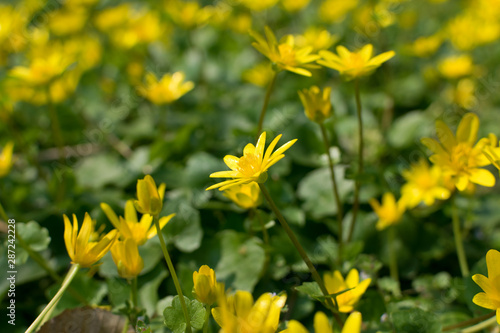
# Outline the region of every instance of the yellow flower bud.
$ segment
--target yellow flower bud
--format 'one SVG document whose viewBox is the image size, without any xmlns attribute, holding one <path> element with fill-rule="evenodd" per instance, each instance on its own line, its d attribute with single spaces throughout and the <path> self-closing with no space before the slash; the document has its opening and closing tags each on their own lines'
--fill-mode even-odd
<svg viewBox="0 0 500 333">
<path fill-rule="evenodd" d="M 158 215 L 161 212 L 163 204 L 163 198 L 165 189 L 165 185 L 163 183 L 158 189 L 154 180 L 150 175 L 146 175 L 143 179 L 138 180 L 137 185 L 137 198 L 139 199 L 134 201 L 134 205 L 137 210 L 138 211 L 143 214 L 149 214 L 152 216 Z"/>
<path fill-rule="evenodd" d="M 5 176 L 9 173 L 13 163 L 13 149 L 14 145 L 13 142 L 9 141 L 3 148 L 3 149 L 0 154 L 0 178 Z"/>
<path fill-rule="evenodd" d="M 116 265 L 118 270 L 119 275 L 124 278 L 131 279 L 137 277 L 140 273 L 144 267 L 143 259 L 139 256 L 138 246 L 133 239 L 127 238 L 123 241 L 117 241 L 111 248 L 112 258 Z"/>
<path fill-rule="evenodd" d="M 202 265 L 198 271 L 193 272 L 193 280 L 194 284 L 193 291 L 193 295 L 201 302 L 205 304 L 212 305 L 216 301 L 217 297 L 217 287 L 218 283 L 216 281 L 215 273 L 213 269 L 206 265 Z"/>
<path fill-rule="evenodd" d="M 224 195 L 235 203 L 239 206 L 244 209 L 256 208 L 262 203 L 262 199 L 259 186 L 256 182 L 250 182 L 252 183 L 237 185 L 229 188 L 224 191 Z"/>
<path fill-rule="evenodd" d="M 326 87 L 322 92 L 317 86 L 313 86 L 309 89 L 304 89 L 298 92 L 300 98 L 304 107 L 306 116 L 311 120 L 315 122 L 319 123 L 323 122 L 326 118 L 330 117 L 332 113 L 332 106 L 330 100 L 331 87 Z"/>
</svg>

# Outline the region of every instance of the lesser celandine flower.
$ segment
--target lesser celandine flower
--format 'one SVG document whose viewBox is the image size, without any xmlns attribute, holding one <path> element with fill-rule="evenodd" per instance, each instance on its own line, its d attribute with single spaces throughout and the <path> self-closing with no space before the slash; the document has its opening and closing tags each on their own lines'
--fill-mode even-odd
<svg viewBox="0 0 500 333">
<path fill-rule="evenodd" d="M 487 145 L 483 151 L 484 154 L 496 168 L 500 170 L 500 148 L 496 147 L 496 143 L 495 145 Z"/>
<path fill-rule="evenodd" d="M 458 81 L 455 88 L 450 88 L 445 91 L 445 97 L 451 102 L 456 104 L 461 107 L 465 109 L 471 109 L 477 104 L 476 91 L 476 83 L 471 79 L 467 78 L 463 78 Z"/>
<path fill-rule="evenodd" d="M 411 53 L 418 57 L 428 57 L 434 54 L 438 49 L 441 45 L 443 41 L 442 37 L 438 34 L 428 36 L 420 37 L 415 40 L 409 47 Z"/>
<path fill-rule="evenodd" d="M 267 62 L 258 64 L 252 68 L 244 71 L 242 75 L 243 80 L 258 86 L 263 87 L 267 86 L 271 80 L 273 76 L 274 72 L 271 67 L 271 65 Z"/>
<path fill-rule="evenodd" d="M 362 317 L 360 312 L 355 311 L 350 314 L 345 323 L 342 329 L 341 333 L 360 333 L 361 331 Z M 330 324 L 327 316 L 322 312 L 320 311 L 315 313 L 314 320 L 314 329 L 315 333 L 333 333 L 335 332 Z M 291 320 L 288 324 L 288 328 L 280 333 L 309 333 L 309 331 L 299 322 L 295 320 Z"/>
<path fill-rule="evenodd" d="M 123 238 L 132 238 L 138 246 L 145 244 L 147 240 L 153 238 L 157 233 L 156 227 L 151 225 L 154 217 L 148 214 L 143 214 L 139 222 L 137 213 L 132 200 L 127 200 L 125 207 L 125 212 L 124 217 L 118 217 L 109 205 L 105 203 L 101 203 L 101 207 L 113 225 L 120 233 Z M 159 222 L 160 226 L 160 230 L 176 215 L 174 213 L 160 218 Z"/>
<path fill-rule="evenodd" d="M 325 273 L 323 277 L 325 284 L 329 294 L 339 294 L 334 298 L 334 302 L 340 312 L 345 313 L 353 311 L 354 307 L 371 283 L 371 277 L 360 282 L 359 279 L 359 272 L 355 269 L 351 269 L 348 274 L 345 280 L 339 270 L 337 270 L 332 273 Z"/>
<path fill-rule="evenodd" d="M 258 207 L 262 202 L 261 192 L 259 186 L 256 182 L 251 182 L 251 183 L 232 186 L 224 191 L 224 195 L 231 200 L 240 207 L 244 209 L 249 209 Z"/>
<path fill-rule="evenodd" d="M 465 76 L 473 74 L 475 68 L 473 62 L 472 58 L 468 55 L 461 55 L 457 56 L 453 56 L 446 58 L 442 60 L 438 63 L 438 69 L 441 74 L 445 77 L 449 79 L 456 79 Z"/>
<path fill-rule="evenodd" d="M 440 142 L 431 138 L 424 138 L 420 141 L 431 150 L 435 154 L 430 157 L 431 162 L 439 166 L 442 170 L 445 176 L 450 176 L 455 185 L 460 191 L 464 191 L 470 183 L 491 187 L 495 185 L 495 178 L 491 172 L 485 169 L 479 168 L 491 164 L 491 163 L 483 153 L 483 149 L 490 144 L 490 139 L 486 138 L 481 139 L 476 143 L 479 126 L 479 119 L 474 113 L 467 113 L 460 122 L 457 129 L 456 135 L 454 135 L 448 126 L 441 120 L 436 121 L 436 131 Z"/>
<path fill-rule="evenodd" d="M 402 216 L 406 209 L 404 201 L 400 199 L 396 202 L 394 195 L 391 193 L 384 193 L 381 204 L 375 199 L 371 199 L 369 202 L 379 219 L 376 225 L 377 230 L 382 230 L 388 227 L 397 223 L 401 220 Z"/>
<path fill-rule="evenodd" d="M 131 279 L 137 277 L 145 266 L 143 260 L 139 254 L 138 246 L 132 238 L 127 238 L 123 241 L 117 240 L 111 248 L 112 259 L 115 263 L 117 267 L 118 272 L 120 276 L 127 279 Z"/>
<path fill-rule="evenodd" d="M 358 6 L 359 0 L 324 0 L 321 4 L 319 8 L 319 17 L 324 21 L 328 23 L 337 23 L 343 21 L 345 17 L 350 11 L 354 9 Z"/>
<path fill-rule="evenodd" d="M 201 302 L 207 305 L 212 305 L 217 299 L 218 293 L 220 288 L 224 288 L 222 284 L 217 282 L 214 270 L 206 265 L 202 265 L 198 271 L 193 272 L 193 296 Z"/>
<path fill-rule="evenodd" d="M 252 44 L 257 50 L 270 59 L 272 63 L 276 65 L 279 70 L 286 70 L 304 76 L 312 76 L 311 72 L 308 69 L 318 68 L 318 66 L 310 63 L 319 59 L 319 56 L 315 54 L 311 54 L 313 48 L 310 46 L 300 48 L 295 45 L 295 41 L 292 35 L 285 36 L 279 43 L 270 28 L 266 26 L 265 29 L 266 39 L 258 33 L 251 30 L 249 34 L 257 41 Z"/>
<path fill-rule="evenodd" d="M 235 294 L 227 297 L 223 295 L 218 298 L 219 307 L 212 309 L 212 315 L 221 328 L 223 332 L 253 333 L 258 332 L 275 332 L 278 328 L 280 313 L 286 302 L 286 295 L 277 296 L 267 293 L 262 295 L 254 302 L 251 292 L 237 290 Z"/>
<path fill-rule="evenodd" d="M 279 0 L 238 0 L 238 2 L 250 9 L 256 11 L 261 11 L 269 8 L 275 5 L 278 1 Z"/>
<path fill-rule="evenodd" d="M 317 86 L 313 86 L 309 89 L 304 89 L 298 92 L 300 98 L 304 107 L 306 116 L 311 120 L 315 122 L 320 123 L 331 116 L 332 112 L 332 105 L 330 100 L 331 88 L 329 87 L 324 88 L 322 92 Z"/>
<path fill-rule="evenodd" d="M 173 74 L 165 74 L 159 81 L 153 73 L 147 73 L 145 77 L 145 84 L 138 87 L 139 93 L 155 104 L 159 105 L 171 103 L 180 98 L 185 94 L 194 88 L 194 83 L 190 81 L 184 82 L 185 76 L 183 72 L 177 72 Z"/>
<path fill-rule="evenodd" d="M 316 27 L 310 27 L 302 34 L 296 36 L 296 43 L 298 47 L 303 47 L 310 46 L 313 48 L 313 52 L 316 52 L 320 50 L 325 50 L 329 48 L 338 41 L 339 37 L 336 35 L 332 35 L 328 30 Z"/>
<path fill-rule="evenodd" d="M 453 184 L 450 180 L 445 178 L 440 167 L 436 165 L 430 167 L 426 160 L 422 159 L 416 163 L 411 165 L 411 169 L 402 171 L 402 176 L 406 179 L 406 183 L 401 188 L 402 199 L 400 200 L 404 201 L 408 208 L 413 208 L 422 202 L 426 205 L 429 206 L 433 205 L 436 199 L 441 200 L 445 200 L 449 198 Z"/>
<path fill-rule="evenodd" d="M 10 171 L 13 164 L 13 153 L 14 143 L 10 140 L 3 148 L 0 154 L 0 178 L 6 176 Z"/>
<path fill-rule="evenodd" d="M 475 295 L 472 301 L 477 305 L 487 309 L 496 310 L 496 316 L 498 324 L 500 324 L 500 252 L 491 248 L 486 255 L 486 259 L 488 274 L 488 278 L 481 274 L 476 274 L 472 276 L 472 279 L 481 287 L 483 291 Z"/>
<path fill-rule="evenodd" d="M 373 48 L 372 44 L 367 44 L 358 51 L 356 52 L 351 52 L 343 46 L 339 46 L 336 48 L 337 54 L 324 50 L 319 53 L 322 59 L 317 61 L 321 65 L 337 70 L 346 80 L 350 80 L 364 76 L 371 75 L 375 69 L 381 66 L 381 64 L 392 58 L 396 53 L 393 51 L 389 51 L 378 55 L 372 58 Z"/>
<path fill-rule="evenodd" d="M 137 198 L 139 199 L 134 201 L 134 205 L 137 210 L 138 211 L 143 214 L 148 214 L 153 216 L 158 215 L 161 211 L 163 206 L 163 202 L 165 190 L 165 184 L 161 184 L 158 189 L 154 180 L 150 175 L 146 175 L 144 178 L 137 181 Z"/>
<path fill-rule="evenodd" d="M 89 267 L 101 259 L 109 250 L 117 238 L 118 234 L 117 230 L 113 230 L 96 240 L 91 239 L 91 235 L 94 233 L 95 227 L 95 221 L 93 221 L 88 213 L 86 213 L 80 230 L 79 232 L 77 218 L 73 214 L 73 225 L 67 216 L 63 215 L 65 224 L 64 237 L 66 247 L 73 264 L 77 264 L 83 267 Z"/>
<path fill-rule="evenodd" d="M 289 141 L 273 152 L 273 150 L 281 137 L 280 133 L 270 144 L 264 154 L 266 136 L 266 132 L 263 132 L 258 139 L 256 147 L 250 143 L 246 145 L 243 151 L 243 156 L 240 158 L 230 155 L 224 156 L 224 161 L 231 171 L 223 171 L 212 173 L 209 177 L 216 178 L 233 178 L 211 186 L 205 190 L 218 188 L 222 191 L 234 185 L 245 184 L 252 182 L 263 183 L 267 180 L 267 170 L 281 159 L 285 157 L 283 153 L 295 143 L 297 139 Z"/>
<path fill-rule="evenodd" d="M 281 0 L 281 4 L 285 10 L 291 12 L 295 12 L 300 10 L 307 6 L 310 2 L 312 0 Z"/>
</svg>

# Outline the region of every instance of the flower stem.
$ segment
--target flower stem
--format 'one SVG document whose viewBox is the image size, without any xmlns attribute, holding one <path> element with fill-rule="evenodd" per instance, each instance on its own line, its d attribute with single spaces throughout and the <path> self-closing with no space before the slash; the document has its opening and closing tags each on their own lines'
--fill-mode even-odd
<svg viewBox="0 0 500 333">
<path fill-rule="evenodd" d="M 267 89 L 262 109 L 260 114 L 257 131 L 257 138 L 258 138 L 262 130 L 264 118 L 266 113 L 270 98 L 272 92 L 274 88 L 278 72 L 277 71 L 273 71 L 273 75 L 271 80 L 267 88 Z"/>
<path fill-rule="evenodd" d="M 313 278 L 319 286 L 323 294 L 327 300 L 332 309 L 334 308 L 333 302 L 328 291 L 325 286 L 320 276 L 303 248 L 281 213 L 272 199 L 264 184 L 260 183 L 259 182 L 259 186 L 271 209 L 274 213 L 285 231 L 305 263 L 309 269 L 311 273 Z M 332 311 L 335 317 L 341 328 L 343 327 L 343 323 L 340 317 L 336 312 Z"/>
<path fill-rule="evenodd" d="M 209 329 L 209 325 L 210 311 L 211 306 L 207 304 L 205 307 L 206 310 L 203 329 L 203 333 L 208 333 Z"/>
<path fill-rule="evenodd" d="M 397 254 L 395 245 L 396 239 L 395 230 L 394 226 L 392 226 L 388 228 L 388 238 L 389 252 L 389 256 L 390 264 L 389 262 L 390 274 L 391 278 L 397 283 L 396 296 L 400 296 L 401 293 L 400 288 L 397 259 Z"/>
<path fill-rule="evenodd" d="M 182 309 L 186 322 L 186 332 L 191 333 L 191 329 L 190 320 L 184 298 L 177 276 L 166 246 L 161 230 L 159 223 L 159 217 L 160 216 L 156 215 L 153 217 L 162 250 L 164 256 L 173 281 L 180 300 L 181 305 Z"/>
<path fill-rule="evenodd" d="M 339 244 L 338 249 L 338 262 L 339 266 L 342 262 L 343 252 L 343 209 L 338 190 L 335 174 L 334 166 L 332 158 L 330 154 L 330 146 L 327 134 L 325 127 L 323 123 L 319 123 L 325 148 L 326 154 L 328 159 L 330 174 L 332 181 L 332 186 L 333 192 L 337 207 L 338 233 L 338 240 Z"/>
<path fill-rule="evenodd" d="M 484 329 L 497 323 L 497 321 L 496 317 L 493 317 L 489 319 L 482 322 L 478 324 L 467 328 L 462 330 L 461 333 L 471 333 L 480 331 Z"/>
<path fill-rule="evenodd" d="M 38 327 L 43 321 L 46 314 L 50 311 L 56 306 L 78 271 L 80 267 L 78 264 L 73 264 L 71 268 L 68 272 L 59 290 L 49 303 L 43 310 L 35 320 L 26 331 L 25 333 L 35 332 Z"/>
<path fill-rule="evenodd" d="M 358 129 L 358 133 L 359 149 L 358 147 L 359 160 L 357 178 L 355 182 L 354 200 L 352 214 L 352 220 L 349 231 L 347 240 L 348 242 L 351 240 L 356 221 L 357 215 L 359 208 L 359 193 L 361 184 L 359 178 L 359 176 L 363 174 L 364 162 L 363 160 L 364 150 L 363 131 L 362 114 L 360 93 L 359 84 L 359 80 L 355 80 L 355 96 L 357 111 Z"/>
<path fill-rule="evenodd" d="M 491 313 L 475 318 L 470 319 L 459 323 L 444 327 L 441 332 L 445 332 L 449 331 L 468 326 L 483 322 L 495 316 L 496 311 L 492 311 Z"/>
<path fill-rule="evenodd" d="M 459 221 L 458 211 L 456 205 L 454 197 L 452 200 L 452 220 L 454 237 L 457 254 L 461 272 L 463 277 L 469 277 L 469 270 L 466 257 L 465 252 L 463 245 L 462 236 L 460 225 L 460 219 Z"/>
<path fill-rule="evenodd" d="M 255 208 L 254 211 L 255 216 L 256 216 L 258 221 L 259 221 L 262 231 L 264 244 L 267 246 L 269 246 L 269 235 L 263 220 L 259 213 L 258 209 Z"/>
<path fill-rule="evenodd" d="M 137 277 L 134 277 L 131 281 L 131 299 L 132 305 L 135 309 L 138 305 L 137 288 Z"/>
</svg>

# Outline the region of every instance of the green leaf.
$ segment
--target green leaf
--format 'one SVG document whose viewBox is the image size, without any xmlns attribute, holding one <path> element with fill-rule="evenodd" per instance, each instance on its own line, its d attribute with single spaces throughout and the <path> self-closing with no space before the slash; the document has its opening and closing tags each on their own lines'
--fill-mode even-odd
<svg viewBox="0 0 500 333">
<path fill-rule="evenodd" d="M 120 184 L 125 184 L 137 176 L 134 173 L 127 169 L 117 156 L 109 154 L 101 154 L 90 156 L 84 159 L 82 163 L 76 166 L 74 171 L 77 182 L 81 187 L 88 188 L 99 189 L 109 184 L 115 185 Z"/>
<path fill-rule="evenodd" d="M 200 222 L 200 212 L 182 200 L 174 200 L 174 201 L 167 203 L 167 207 L 164 212 L 172 213 L 175 212 L 176 216 L 166 225 L 162 231 L 165 236 L 167 241 L 172 242 L 180 251 L 187 252 L 192 252 L 199 248 L 203 237 L 203 231 Z"/>
<path fill-rule="evenodd" d="M 166 308 L 163 313 L 165 319 L 164 324 L 175 333 L 181 333 L 185 332 L 186 325 L 186 321 L 183 312 L 179 296 L 175 296 L 172 302 L 172 305 Z M 192 327 L 199 330 L 203 327 L 206 310 L 201 302 L 195 300 L 191 300 L 185 296 L 184 296 L 190 323 Z"/>
<path fill-rule="evenodd" d="M 235 231 L 229 230 L 222 232 L 221 247 L 221 258 L 215 270 L 218 278 L 231 281 L 231 285 L 236 289 L 243 290 L 252 291 L 259 279 L 259 276 L 264 266 L 265 256 L 265 251 L 262 247 L 261 241 L 257 237 L 248 238 L 247 234 L 238 233 Z"/>
<path fill-rule="evenodd" d="M 138 293 L 139 295 L 139 302 L 146 310 L 147 315 L 151 317 L 155 312 L 157 303 L 159 298 L 158 296 L 159 294 L 158 289 L 160 285 L 168 275 L 167 271 L 159 268 L 152 272 L 153 278 L 148 282 L 143 284 L 140 288 Z"/>
<path fill-rule="evenodd" d="M 35 221 L 31 221 L 27 223 L 16 223 L 16 236 L 22 239 L 26 245 L 30 247 L 32 251 L 39 252 L 45 250 L 48 246 L 51 240 L 49 233 L 47 229 L 42 227 Z M 28 258 L 28 253 L 23 246 L 17 246 L 16 249 L 16 264 L 21 264 L 25 263 Z M 21 245 L 18 238 L 17 244 Z"/>
<path fill-rule="evenodd" d="M 319 286 L 316 282 L 304 282 L 302 285 L 295 287 L 295 289 L 311 297 L 311 298 L 319 300 L 323 295 Z"/>
<path fill-rule="evenodd" d="M 388 140 L 391 145 L 399 149 L 408 147 L 415 144 L 415 141 L 430 134 L 428 130 L 434 128 L 433 122 L 426 114 L 421 111 L 412 111 L 397 118 L 391 127 L 388 132 Z"/>
<path fill-rule="evenodd" d="M 408 309 L 398 310 L 391 313 L 391 315 L 394 326 L 396 332 L 415 333 L 436 333 L 441 332 L 441 326 L 439 323 L 435 314 L 430 312 L 427 312 L 419 308 Z"/>
</svg>

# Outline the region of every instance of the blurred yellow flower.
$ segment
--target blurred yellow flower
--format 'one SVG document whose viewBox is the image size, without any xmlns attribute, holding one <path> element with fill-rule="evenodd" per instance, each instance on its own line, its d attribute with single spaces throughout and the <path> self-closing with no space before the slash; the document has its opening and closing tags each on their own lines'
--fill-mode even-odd
<svg viewBox="0 0 500 333">
<path fill-rule="evenodd" d="M 250 69 L 244 71 L 242 75 L 243 80 L 258 86 L 262 87 L 266 87 L 271 80 L 274 72 L 271 67 L 271 65 L 267 62 L 257 64 L 257 65 Z"/>
<path fill-rule="evenodd" d="M 438 34 L 429 36 L 417 38 L 409 47 L 411 53 L 418 57 L 428 57 L 434 54 L 438 50 L 442 43 L 442 37 Z"/>
<path fill-rule="evenodd" d="M 337 55 L 329 51 L 324 50 L 319 53 L 322 59 L 317 61 L 321 65 L 337 70 L 346 80 L 351 80 L 359 77 L 371 75 L 376 68 L 380 67 L 380 65 L 390 59 L 395 55 L 395 51 L 389 51 L 376 56 L 372 58 L 373 48 L 372 44 L 367 44 L 358 51 L 356 52 L 351 52 L 343 46 L 337 46 Z"/>
<path fill-rule="evenodd" d="M 355 311 L 350 314 L 345 323 L 342 329 L 341 333 L 360 333 L 361 331 L 362 317 L 360 312 Z M 333 333 L 335 332 L 330 324 L 327 316 L 323 312 L 317 311 L 314 317 L 314 329 L 315 333 Z M 288 321 L 288 328 L 280 333 L 309 333 L 309 331 L 299 322 L 295 320 Z"/>
<path fill-rule="evenodd" d="M 220 288 L 223 288 L 223 284 L 217 282 L 214 270 L 206 265 L 202 265 L 198 271 L 193 272 L 193 294 L 197 300 L 203 303 L 208 305 L 212 305 L 217 299 Z"/>
<path fill-rule="evenodd" d="M 496 310 L 496 315 L 497 323 L 500 324 L 500 252 L 491 248 L 486 255 L 486 259 L 488 274 L 488 278 L 481 274 L 476 274 L 471 277 L 475 283 L 479 285 L 484 292 L 480 292 L 474 296 L 472 301 L 477 305 L 487 309 Z"/>
<path fill-rule="evenodd" d="M 120 234 L 124 239 L 129 238 L 133 239 L 138 246 L 142 245 L 146 243 L 146 241 L 156 236 L 157 232 L 156 228 L 153 224 L 152 226 L 153 218 L 150 214 L 143 214 L 139 222 L 133 200 L 127 200 L 125 207 L 125 217 L 118 217 L 109 205 L 105 203 L 101 203 L 101 208 L 115 228 L 120 232 Z M 159 221 L 160 227 L 160 231 L 175 215 L 175 213 L 164 217 L 161 217 Z"/>
<path fill-rule="evenodd" d="M 219 307 L 212 309 L 212 315 L 224 332 L 254 333 L 258 332 L 267 333 L 276 332 L 279 322 L 280 313 L 286 302 L 286 295 L 274 296 L 270 293 L 266 293 L 260 296 L 255 303 L 250 292 L 237 290 L 235 294 L 227 297 L 224 295 L 219 296 L 218 301 Z"/>
<path fill-rule="evenodd" d="M 250 29 L 251 29 L 252 25 L 252 16 L 248 13 L 244 13 L 234 14 L 233 16 L 232 12 L 228 19 L 228 24 L 229 28 L 238 33 L 243 34 L 247 34 Z"/>
<path fill-rule="evenodd" d="M 180 98 L 185 94 L 194 88 L 194 83 L 190 81 L 184 81 L 185 77 L 184 72 L 176 72 L 173 74 L 164 74 L 159 81 L 154 74 L 148 72 L 145 76 L 145 84 L 138 87 L 139 93 L 153 103 L 159 105 L 170 103 Z"/>
<path fill-rule="evenodd" d="M 62 74 L 66 69 L 66 68 L 75 60 L 63 53 L 61 49 L 45 54 L 42 54 L 32 59 L 31 60 L 29 66 L 17 66 L 10 70 L 9 76 L 21 80 L 31 86 L 44 86 Z"/>
<path fill-rule="evenodd" d="M 318 66 L 310 63 L 319 59 L 319 56 L 315 54 L 311 54 L 313 48 L 309 46 L 299 48 L 295 45 L 295 41 L 293 35 L 287 35 L 278 43 L 275 36 L 267 25 L 265 28 L 266 39 L 255 31 L 250 30 L 250 35 L 257 41 L 252 44 L 257 50 L 268 58 L 275 65 L 281 70 L 287 70 L 303 76 L 312 76 L 311 72 L 308 69 L 318 68 Z"/>
<path fill-rule="evenodd" d="M 465 109 L 470 109 L 474 107 L 477 103 L 476 92 L 476 85 L 474 81 L 468 78 L 464 78 L 459 80 L 455 88 L 446 89 L 445 94 L 446 98 L 451 102 L 456 104 L 461 107 Z"/>
<path fill-rule="evenodd" d="M 403 177 L 406 179 L 406 183 L 402 186 L 401 191 L 402 196 L 401 201 L 405 203 L 408 208 L 413 208 L 422 202 L 426 205 L 429 206 L 433 205 L 436 199 L 441 200 L 445 200 L 449 198 L 454 185 L 449 178 L 446 180 L 439 166 L 435 165 L 430 167 L 426 160 L 422 159 L 417 162 L 419 163 L 412 164 L 410 169 L 402 172 Z"/>
<path fill-rule="evenodd" d="M 359 279 L 359 272 L 355 269 L 351 269 L 348 274 L 345 280 L 339 270 L 337 270 L 332 273 L 325 273 L 323 277 L 326 289 L 330 295 L 335 294 L 340 294 L 332 299 L 340 312 L 345 313 L 353 311 L 355 306 L 371 283 L 371 277 L 360 282 Z"/>
<path fill-rule="evenodd" d="M 472 58 L 468 55 L 460 55 L 458 56 L 454 56 L 448 57 L 442 60 L 438 64 L 438 69 L 441 74 L 445 77 L 449 79 L 456 79 L 465 76 L 473 74 L 474 66 Z"/>
<path fill-rule="evenodd" d="M 269 8 L 274 6 L 278 1 L 279 0 L 238 0 L 236 1 L 240 3 L 244 6 L 254 11 L 262 11 Z"/>
<path fill-rule="evenodd" d="M 304 89 L 298 92 L 300 98 L 304 107 L 306 116 L 312 121 L 320 123 L 331 116 L 333 108 L 330 100 L 331 88 L 329 87 L 324 88 L 322 92 L 317 86 L 313 86 L 309 89 Z"/>
<path fill-rule="evenodd" d="M 256 182 L 250 182 L 252 183 L 236 185 L 226 189 L 224 192 L 224 196 L 225 196 L 231 200 L 239 206 L 244 209 L 249 209 L 258 207 L 262 203 L 262 199 L 260 189 Z"/>
<path fill-rule="evenodd" d="M 430 138 L 424 138 L 420 141 L 431 150 L 435 154 L 430 157 L 431 162 L 439 166 L 442 170 L 445 176 L 450 176 L 457 189 L 463 191 L 468 187 L 469 183 L 473 183 L 484 186 L 491 187 L 495 185 L 495 178 L 491 172 L 485 169 L 479 168 L 491 164 L 487 157 L 483 153 L 483 149 L 492 143 L 487 137 L 480 140 L 475 144 L 479 127 L 479 119 L 474 113 L 467 113 L 463 117 L 458 126 L 455 136 L 448 126 L 441 120 L 436 121 L 436 132 L 441 143 L 434 139 Z"/>
<path fill-rule="evenodd" d="M 301 35 L 295 36 L 296 42 L 297 47 L 305 47 L 309 46 L 313 47 L 312 52 L 316 52 L 321 50 L 325 50 L 329 48 L 338 41 L 339 37 L 337 35 L 333 35 L 325 29 L 323 29 L 316 27 L 310 27 Z"/>
<path fill-rule="evenodd" d="M 111 250 L 112 258 L 116 266 L 119 274 L 123 278 L 132 279 L 138 276 L 144 268 L 144 264 L 143 260 L 139 254 L 138 247 L 134 240 L 130 238 L 126 238 L 123 242 L 118 240 L 112 245 Z"/>
<path fill-rule="evenodd" d="M 12 167 L 13 163 L 13 154 L 14 142 L 10 141 L 6 143 L 6 144 L 3 148 L 0 154 L 0 178 L 5 177 L 10 171 Z"/>
<path fill-rule="evenodd" d="M 464 14 L 460 15 L 449 21 L 447 25 L 444 29 L 446 35 L 456 49 L 463 51 L 468 51 L 473 49 L 480 45 L 490 43 L 496 40 L 500 37 L 500 25 L 497 18 L 483 17 L 467 11 Z M 489 4 L 483 8 L 482 13 L 493 12 L 491 4 Z M 473 4 L 482 2 L 478 1 L 469 3 Z"/>
<path fill-rule="evenodd" d="M 319 14 L 321 20 L 330 23 L 338 23 L 344 20 L 344 19 L 347 14 L 358 6 L 359 0 L 324 0 L 321 4 L 318 10 Z"/>
<path fill-rule="evenodd" d="M 399 222 L 401 219 L 406 209 L 405 204 L 406 202 L 400 199 L 396 202 L 395 198 L 393 194 L 388 192 L 389 193 L 384 193 L 381 204 L 375 199 L 370 199 L 369 202 L 379 219 L 376 225 L 377 230 L 382 230 L 386 228 Z"/>
<path fill-rule="evenodd" d="M 109 250 L 117 238 L 119 233 L 115 229 L 101 237 L 99 234 L 97 240 L 91 239 L 91 235 L 95 233 L 95 221 L 91 219 L 88 213 L 85 213 L 84 219 L 80 232 L 78 229 L 78 222 L 76 217 L 73 213 L 73 226 L 66 215 L 63 215 L 65 227 L 64 234 L 64 238 L 67 251 L 71 259 L 73 264 L 78 264 L 82 267 L 90 267 L 102 258 Z"/>
<path fill-rule="evenodd" d="M 115 28 L 126 25 L 129 15 L 130 10 L 131 12 L 131 7 L 129 3 L 124 3 L 117 6 L 101 10 L 97 14 L 94 21 L 95 25 L 99 30 L 107 32 Z"/>
<path fill-rule="evenodd" d="M 25 28 L 28 23 L 29 17 L 26 13 L 10 5 L 0 4 L 0 20 L 1 24 L 0 35 L 0 55 L 4 52 L 10 53 L 11 52 L 20 52 L 26 45 L 27 41 Z"/>
<path fill-rule="evenodd" d="M 163 207 L 164 194 L 166 187 L 163 182 L 158 189 L 154 180 L 150 175 L 146 175 L 143 179 L 139 179 L 137 182 L 137 196 L 138 200 L 134 200 L 134 205 L 137 210 L 138 211 L 143 214 L 148 214 L 152 216 L 158 215 L 161 211 Z"/>
<path fill-rule="evenodd" d="M 58 36 L 65 36 L 77 33 L 81 31 L 84 27 L 88 19 L 89 14 L 87 9 L 82 7 L 63 7 L 55 11 L 51 12 L 50 20 L 48 22 L 51 32 Z"/>
<path fill-rule="evenodd" d="M 490 134 L 490 144 L 485 146 L 484 150 L 483 151 L 484 154 L 495 167 L 500 170 L 500 148 L 498 147 L 497 147 L 499 142 L 496 136 L 492 134 Z"/>
<path fill-rule="evenodd" d="M 309 4 L 311 0 L 281 0 L 281 4 L 286 11 L 291 12 L 295 12 L 299 11 L 305 7 Z"/>
<path fill-rule="evenodd" d="M 263 183 L 267 180 L 267 170 L 281 159 L 285 157 L 283 153 L 295 143 L 297 139 L 289 141 L 276 150 L 274 153 L 272 152 L 282 135 L 279 135 L 270 143 L 264 155 L 264 150 L 266 138 L 266 132 L 263 132 L 258 139 L 256 147 L 250 143 L 245 146 L 243 152 L 243 156 L 240 158 L 230 155 L 224 156 L 224 161 L 231 171 L 222 171 L 213 173 L 209 176 L 212 178 L 234 178 L 211 186 L 205 190 L 218 188 L 222 191 L 233 186 L 252 182 Z"/>
<path fill-rule="evenodd" d="M 175 0 L 171 1 L 165 2 L 165 9 L 168 14 L 172 20 L 177 25 L 186 29 L 191 29 L 201 25 L 206 24 L 213 14 L 210 6 L 203 7 L 196 1 L 181 1 Z"/>
</svg>

